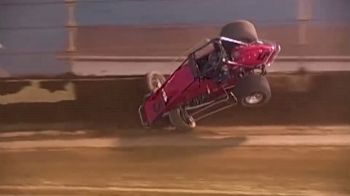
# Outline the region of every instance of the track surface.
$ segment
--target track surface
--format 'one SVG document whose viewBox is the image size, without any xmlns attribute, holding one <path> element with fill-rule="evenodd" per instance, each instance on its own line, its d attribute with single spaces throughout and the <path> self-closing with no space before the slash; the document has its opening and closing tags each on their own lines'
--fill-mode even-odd
<svg viewBox="0 0 350 196">
<path fill-rule="evenodd" d="M 350 142 L 349 138 L 350 130 L 346 125 L 337 127 L 252 127 L 220 128 L 201 128 L 192 134 L 154 134 L 150 135 L 121 137 L 114 136 L 90 137 L 81 137 L 81 132 L 74 138 L 56 140 L 57 133 L 46 138 L 33 135 L 24 137 L 19 134 L 20 139 L 16 139 L 15 134 L 0 135 L 3 139 L 0 143 L 0 194 L 37 195 L 186 195 L 350 195 Z M 97 146 L 93 143 L 97 141 L 104 145 Z M 13 142 L 8 142 L 10 137 Z M 67 141 L 61 143 L 56 141 Z"/>
</svg>

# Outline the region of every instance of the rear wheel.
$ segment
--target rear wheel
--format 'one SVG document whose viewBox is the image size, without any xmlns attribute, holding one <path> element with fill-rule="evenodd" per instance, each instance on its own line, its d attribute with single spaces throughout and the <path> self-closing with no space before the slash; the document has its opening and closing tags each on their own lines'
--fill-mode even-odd
<svg viewBox="0 0 350 196">
<path fill-rule="evenodd" d="M 246 42 L 253 42 L 258 40 L 258 37 L 257 32 L 254 25 L 250 22 L 245 20 L 240 20 L 225 25 L 221 30 L 220 35 L 221 36 Z"/>
<path fill-rule="evenodd" d="M 250 43 L 258 40 L 258 36 L 256 30 L 254 26 L 251 22 L 245 20 L 241 20 L 239 21 L 238 21 L 227 24 L 221 29 L 220 36 L 245 42 Z M 230 56 L 231 53 L 233 48 L 234 48 L 235 44 L 230 42 L 223 42 L 222 44 L 225 49 L 226 53 Z"/>
<path fill-rule="evenodd" d="M 233 91 L 237 98 L 238 102 L 239 103 L 243 106 L 248 107 L 252 107 L 259 106 L 263 105 L 269 101 L 271 97 L 271 91 L 270 86 L 266 77 L 260 74 L 252 73 L 245 76 L 239 80 Z"/>
</svg>

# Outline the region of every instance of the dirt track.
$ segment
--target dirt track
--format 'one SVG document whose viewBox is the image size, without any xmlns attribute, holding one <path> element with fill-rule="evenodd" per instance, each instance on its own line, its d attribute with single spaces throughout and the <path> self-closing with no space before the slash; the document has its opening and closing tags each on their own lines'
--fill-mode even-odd
<svg viewBox="0 0 350 196">
<path fill-rule="evenodd" d="M 145 148 L 118 150 L 108 149 L 90 150 L 50 151 L 20 152 L 12 153 L 4 152 L 0 153 L 2 173 L 1 177 L 0 194 L 24 194 L 59 195 L 63 194 L 94 195 L 98 194 L 105 195 L 232 195 L 350 195 L 349 183 L 350 179 L 348 166 L 350 162 L 348 155 L 350 151 L 348 148 L 343 149 L 333 148 L 304 147 L 288 148 L 253 148 L 231 147 L 183 148 L 164 147 L 162 148 Z"/>
<path fill-rule="evenodd" d="M 340 146 L 333 146 L 340 140 L 349 137 L 349 127 L 335 127 L 321 128 L 303 127 L 267 127 L 263 128 L 255 127 L 243 127 L 230 130 L 228 128 L 200 130 L 192 134 L 179 135 L 173 134 L 164 134 L 153 136 L 109 137 L 102 143 L 114 145 L 95 148 L 91 142 L 89 148 L 83 148 L 59 146 L 34 150 L 27 148 L 8 151 L 4 149 L 0 151 L 0 194 L 49 195 L 97 195 L 246 195 L 350 195 L 350 173 L 349 166 L 350 140 Z M 255 138 L 261 138 L 261 145 L 244 145 L 250 141 L 257 142 Z M 82 142 L 80 140 L 70 140 L 65 144 Z M 224 137 L 236 138 L 235 142 L 230 142 Z M 325 145 L 321 144 L 325 139 L 331 142 Z M 245 137 L 244 132 L 248 133 L 245 140 L 239 139 Z M 275 141 L 280 143 L 277 145 L 270 145 Z M 148 145 L 137 145 L 144 142 Z M 58 145 L 53 140 L 52 145 Z M 0 142 L 1 147 L 5 142 Z"/>
</svg>

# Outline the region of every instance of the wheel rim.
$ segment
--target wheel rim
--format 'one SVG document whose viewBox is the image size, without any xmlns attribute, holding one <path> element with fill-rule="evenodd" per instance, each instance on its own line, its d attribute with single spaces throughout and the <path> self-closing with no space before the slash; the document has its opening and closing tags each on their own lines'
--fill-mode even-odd
<svg viewBox="0 0 350 196">
<path fill-rule="evenodd" d="M 258 92 L 254 93 L 249 96 L 245 97 L 245 102 L 250 105 L 253 105 L 258 104 L 262 102 L 264 98 L 264 95 L 261 93 Z"/>
<path fill-rule="evenodd" d="M 189 122 L 188 123 L 191 128 L 192 128 L 196 127 L 196 124 L 193 118 L 191 117 L 190 116 L 188 120 Z"/>
<path fill-rule="evenodd" d="M 194 128 L 196 125 L 195 121 L 192 116 L 188 115 L 186 111 L 184 111 L 186 110 L 182 108 L 180 111 L 180 114 L 181 116 L 188 125 L 192 128 Z"/>
<path fill-rule="evenodd" d="M 154 90 L 155 88 L 155 90 L 161 87 L 162 83 L 160 79 L 157 77 L 153 77 L 151 82 L 153 87 Z"/>
</svg>

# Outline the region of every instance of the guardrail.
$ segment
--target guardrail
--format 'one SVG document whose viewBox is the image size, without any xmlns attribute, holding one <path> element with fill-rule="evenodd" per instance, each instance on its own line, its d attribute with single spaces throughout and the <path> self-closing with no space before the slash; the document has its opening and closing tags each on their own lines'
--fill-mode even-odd
<svg viewBox="0 0 350 196">
<path fill-rule="evenodd" d="M 72 65 L 72 73 L 79 76 L 126 76 L 143 75 L 151 71 L 158 71 L 164 74 L 169 74 L 176 69 L 180 62 L 184 60 L 186 57 L 162 56 L 69 56 L 61 56 L 58 58 L 70 58 Z M 319 72 L 350 71 L 350 56 L 279 56 L 273 65 L 266 69 L 270 72 L 296 72 L 302 70 L 308 72 Z"/>
<path fill-rule="evenodd" d="M 70 59 L 78 61 L 105 61 L 128 62 L 168 62 L 181 61 L 185 59 L 187 57 L 183 56 L 178 56 L 180 57 L 172 56 L 104 56 L 84 55 L 80 55 L 70 56 L 62 55 L 57 57 L 60 59 Z M 343 62 L 350 62 L 350 56 L 280 56 L 278 57 L 277 57 L 276 61 L 322 61 Z"/>
</svg>

